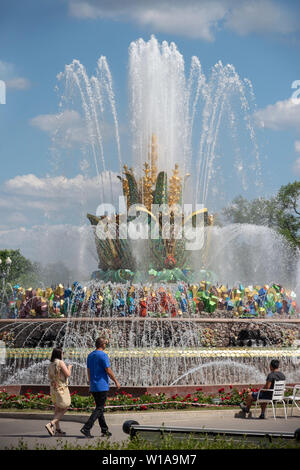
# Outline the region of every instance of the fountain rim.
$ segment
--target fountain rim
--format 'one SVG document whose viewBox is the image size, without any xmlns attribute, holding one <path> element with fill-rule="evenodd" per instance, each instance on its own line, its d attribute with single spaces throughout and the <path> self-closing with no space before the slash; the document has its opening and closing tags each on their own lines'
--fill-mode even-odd
<svg viewBox="0 0 300 470">
<path fill-rule="evenodd" d="M 128 322 L 137 321 L 146 322 L 151 321 L 158 322 L 156 321 L 167 322 L 183 322 L 190 321 L 200 323 L 205 323 L 209 322 L 214 323 L 258 323 L 300 323 L 300 318 L 236 318 L 200 317 L 202 318 L 190 317 L 142 317 L 136 316 L 122 317 L 118 316 L 100 317 L 94 317 L 57 317 L 35 318 L 14 318 L 0 319 L 0 324 L 31 323 L 39 323 L 37 322 L 45 323 L 84 322 L 90 321 L 97 322 L 104 322 L 111 321 Z"/>
<path fill-rule="evenodd" d="M 158 358 L 173 358 L 177 357 L 194 358 L 198 357 L 205 358 L 211 358 L 215 360 L 233 359 L 240 358 L 253 358 L 262 357 L 266 358 L 281 357 L 285 357 L 300 358 L 300 347 L 294 347 L 279 348 L 273 347 L 265 347 L 235 347 L 225 348 L 214 347 L 182 348 L 178 347 L 136 348 L 116 348 L 112 347 L 107 349 L 107 354 L 112 359 L 137 358 L 145 358 L 149 357 Z M 5 357 L 14 359 L 27 357 L 33 359 L 49 359 L 53 348 L 7 348 Z M 74 359 L 83 355 L 87 356 L 95 348 L 86 348 L 66 347 L 64 351 L 65 358 Z"/>
</svg>

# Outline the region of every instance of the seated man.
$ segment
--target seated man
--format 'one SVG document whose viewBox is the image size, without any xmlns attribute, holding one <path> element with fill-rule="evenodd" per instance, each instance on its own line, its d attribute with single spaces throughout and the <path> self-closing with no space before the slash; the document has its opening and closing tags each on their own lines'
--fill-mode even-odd
<svg viewBox="0 0 300 470">
<path fill-rule="evenodd" d="M 274 388 L 274 381 L 285 381 L 285 375 L 279 371 L 279 360 L 273 359 L 270 364 L 270 372 L 267 377 L 265 386 L 262 388 L 266 389 L 270 389 L 270 390 Z M 240 407 L 245 414 L 249 412 L 251 407 L 253 403 L 257 400 L 258 392 L 249 392 L 245 405 L 241 403 Z M 272 399 L 272 391 L 261 391 L 259 398 L 262 399 Z M 265 410 L 268 403 L 261 403 L 261 413 L 258 419 L 265 419 Z"/>
</svg>

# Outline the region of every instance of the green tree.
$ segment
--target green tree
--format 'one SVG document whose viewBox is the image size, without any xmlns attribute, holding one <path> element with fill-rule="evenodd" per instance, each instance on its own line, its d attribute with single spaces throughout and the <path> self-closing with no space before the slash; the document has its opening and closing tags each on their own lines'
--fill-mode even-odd
<svg viewBox="0 0 300 470">
<path fill-rule="evenodd" d="M 234 198 L 231 204 L 222 210 L 222 215 L 225 221 L 232 223 L 244 223 L 262 225 L 275 228 L 277 225 L 277 204 L 276 197 L 270 198 L 272 199 L 258 198 L 250 201 L 239 195 L 238 197 Z"/>
<path fill-rule="evenodd" d="M 259 198 L 249 201 L 241 196 L 236 197 L 229 206 L 225 207 L 222 211 L 222 216 L 225 222 L 236 223 L 244 223 L 268 226 L 274 229 L 283 236 L 289 242 L 292 247 L 296 249 L 300 248 L 300 181 L 294 181 L 296 182 L 281 186 L 277 194 L 269 199 L 263 198 Z"/>
<path fill-rule="evenodd" d="M 278 231 L 296 248 L 300 248 L 300 181 L 295 181 L 294 183 L 290 183 L 280 188 L 277 197 L 277 212 L 276 212 Z"/>
<path fill-rule="evenodd" d="M 19 250 L 10 250 L 6 249 L 4 250 L 0 250 L 0 257 L 2 261 L 1 266 L 2 270 L 6 270 L 6 260 L 9 256 L 12 262 L 10 266 L 10 269 L 6 278 L 6 282 L 12 285 L 19 284 L 26 288 L 27 287 L 36 285 L 38 280 L 37 271 L 37 263 L 33 263 L 28 259 L 23 256 Z"/>
</svg>

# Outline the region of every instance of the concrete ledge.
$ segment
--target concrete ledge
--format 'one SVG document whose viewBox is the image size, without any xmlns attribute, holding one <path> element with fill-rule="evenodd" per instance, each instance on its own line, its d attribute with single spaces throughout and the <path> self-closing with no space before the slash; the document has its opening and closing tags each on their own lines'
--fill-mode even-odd
<svg viewBox="0 0 300 470">
<path fill-rule="evenodd" d="M 8 324 L 25 323 L 64 323 L 69 321 L 72 322 L 98 322 L 100 323 L 113 321 L 122 322 L 147 322 L 151 321 L 158 322 L 175 322 L 182 323 L 186 322 L 205 323 L 259 323 L 300 323 L 300 318 L 289 317 L 279 318 L 281 317 L 271 318 L 267 317 L 259 318 L 247 318 L 203 317 L 166 317 L 168 318 L 160 317 L 113 317 L 71 317 L 53 318 L 49 317 L 45 318 L 32 318 L 0 319 L 0 323 Z"/>
<path fill-rule="evenodd" d="M 169 419 L 176 418 L 177 420 L 186 419 L 189 414 L 193 417 L 197 415 L 202 416 L 208 415 L 212 412 L 221 418 L 227 415 L 233 415 L 238 407 L 229 409 L 213 409 L 189 410 L 183 411 L 173 410 L 155 411 L 157 410 L 141 411 L 137 412 L 133 411 L 120 413 L 115 412 L 111 413 L 106 412 L 106 419 L 109 420 L 110 424 L 118 424 L 122 425 L 126 419 L 133 419 L 138 420 L 142 423 L 146 423 L 149 422 L 149 416 L 153 414 L 160 417 L 163 421 L 164 417 Z M 25 412 L 0 412 L 0 418 L 13 419 L 43 420 L 48 421 L 53 418 L 53 413 Z M 76 415 L 67 413 L 60 421 L 84 423 L 86 422 L 91 413 L 84 413 Z"/>
<path fill-rule="evenodd" d="M 53 417 L 54 413 L 35 413 L 29 412 L 31 413 L 23 412 L 0 412 L 0 419 L 3 418 L 17 419 L 40 420 L 50 421 Z M 87 419 L 87 417 L 91 414 L 88 414 L 84 415 L 66 415 L 60 420 L 63 421 L 68 421 L 81 423 L 85 423 Z"/>
<path fill-rule="evenodd" d="M 214 385 L 196 385 L 152 386 L 129 386 L 121 387 L 121 391 L 131 394 L 134 397 L 138 397 L 146 393 L 153 395 L 164 393 L 167 397 L 171 397 L 176 394 L 183 396 L 194 393 L 200 389 L 204 395 L 214 394 L 218 394 L 219 389 L 224 388 L 224 392 L 231 392 L 230 384 L 216 384 Z M 26 385 L 4 385 L 0 386 L 0 390 L 5 389 L 9 394 L 23 395 L 30 390 L 36 394 L 42 392 L 45 394 L 50 394 L 50 389 L 49 385 L 24 384 Z M 89 396 L 90 394 L 88 386 L 74 385 L 69 386 L 70 393 L 77 391 L 80 396 Z M 232 384 L 233 387 L 240 391 L 249 387 L 249 384 Z M 114 396 L 117 388 L 113 386 L 110 388 L 108 396 Z M 266 384 L 251 384 L 253 388 L 261 388 Z"/>
</svg>

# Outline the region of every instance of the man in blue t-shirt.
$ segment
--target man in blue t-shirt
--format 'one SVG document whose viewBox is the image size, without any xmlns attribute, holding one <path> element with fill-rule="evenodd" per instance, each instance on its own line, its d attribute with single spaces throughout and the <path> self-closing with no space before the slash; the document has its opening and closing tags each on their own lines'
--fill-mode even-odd
<svg viewBox="0 0 300 470">
<path fill-rule="evenodd" d="M 96 341 L 96 350 L 89 354 L 87 360 L 88 381 L 90 385 L 90 391 L 95 399 L 96 407 L 88 420 L 80 431 L 87 437 L 92 437 L 90 431 L 97 418 L 102 432 L 102 436 L 112 436 L 108 429 L 104 416 L 104 408 L 109 388 L 109 377 L 115 382 L 117 389 L 119 389 L 120 385 L 110 367 L 109 359 L 104 350 L 108 342 L 105 338 L 98 338 Z"/>
<path fill-rule="evenodd" d="M 276 359 L 273 359 L 270 364 L 270 372 L 266 379 L 266 383 L 262 391 L 258 392 L 251 392 L 251 390 L 248 391 L 248 396 L 246 400 L 246 404 L 240 403 L 240 407 L 245 415 L 250 412 L 250 409 L 254 401 L 256 401 L 258 397 L 259 392 L 259 398 L 262 399 L 271 400 L 273 395 L 273 390 L 275 381 L 285 381 L 286 379 L 284 374 L 279 370 L 279 366 L 280 362 Z M 258 419 L 265 419 L 265 412 L 267 405 L 266 401 L 260 404 L 261 408 L 261 413 Z"/>
</svg>

